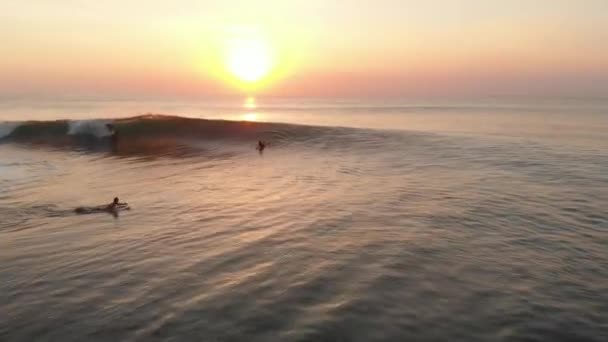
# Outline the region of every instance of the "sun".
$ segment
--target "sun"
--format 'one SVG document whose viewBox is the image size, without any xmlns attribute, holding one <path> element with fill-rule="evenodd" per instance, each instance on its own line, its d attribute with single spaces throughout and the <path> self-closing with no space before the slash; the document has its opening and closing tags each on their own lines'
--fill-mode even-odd
<svg viewBox="0 0 608 342">
<path fill-rule="evenodd" d="M 235 39 L 228 44 L 227 59 L 227 66 L 230 73 L 240 81 L 251 84 L 262 80 L 269 74 L 272 68 L 272 59 L 269 47 L 262 39 L 252 37 Z"/>
</svg>

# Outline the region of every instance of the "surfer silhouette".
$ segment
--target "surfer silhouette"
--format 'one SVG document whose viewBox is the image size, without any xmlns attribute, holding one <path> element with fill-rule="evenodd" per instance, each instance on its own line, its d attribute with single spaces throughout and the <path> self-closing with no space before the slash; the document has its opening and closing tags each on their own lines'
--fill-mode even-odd
<svg viewBox="0 0 608 342">
<path fill-rule="evenodd" d="M 114 151 L 116 151 L 118 143 L 118 136 L 114 126 L 112 123 L 108 123 L 107 125 L 106 123 L 106 128 L 107 128 L 110 134 L 111 144 L 113 152 Z"/>
<path fill-rule="evenodd" d="M 266 147 L 266 143 L 260 140 L 259 139 L 258 144 L 256 148 L 261 154 Z"/>
<path fill-rule="evenodd" d="M 107 210 L 115 210 L 120 207 L 125 207 L 129 204 L 125 202 L 119 202 L 119 198 L 117 197 L 115 197 L 112 203 L 107 206 L 106 209 Z"/>
<path fill-rule="evenodd" d="M 130 208 L 126 202 L 120 202 L 118 197 L 115 197 L 113 201 L 110 204 L 93 207 L 79 207 L 74 210 L 78 214 L 88 214 L 106 212 L 111 214 L 116 217 L 118 216 L 118 210 L 130 210 Z"/>
</svg>

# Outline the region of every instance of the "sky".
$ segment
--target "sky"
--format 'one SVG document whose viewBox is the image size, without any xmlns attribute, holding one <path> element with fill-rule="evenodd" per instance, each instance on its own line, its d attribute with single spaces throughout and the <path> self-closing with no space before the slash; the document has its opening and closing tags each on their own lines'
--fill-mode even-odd
<svg viewBox="0 0 608 342">
<path fill-rule="evenodd" d="M 238 94 L 284 96 L 357 97 L 460 96 L 607 96 L 608 81 L 608 0 L 425 0 L 333 0 L 224 0 L 220 1 L 164 0 L 23 0 L 0 2 L 0 96 L 195 97 Z"/>
</svg>

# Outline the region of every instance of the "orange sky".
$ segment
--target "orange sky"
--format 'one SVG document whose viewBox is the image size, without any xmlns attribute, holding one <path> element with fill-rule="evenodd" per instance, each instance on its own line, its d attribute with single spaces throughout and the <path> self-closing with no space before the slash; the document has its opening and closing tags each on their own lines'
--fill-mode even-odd
<svg viewBox="0 0 608 342">
<path fill-rule="evenodd" d="M 603 95 L 608 86 L 608 0 L 573 1 L 567 0 L 508 1 L 496 0 L 439 0 L 417 1 L 401 0 L 321 1 L 236 0 L 214 1 L 177 0 L 173 1 L 148 0 L 118 1 L 59 0 L 44 2 L 39 1 L 5 2 L 0 5 L 0 94 L 4 95 L 169 96 L 202 96 L 245 93 L 298 96 L 425 96 L 509 94 Z M 230 71 L 226 49 L 234 41 L 246 44 L 262 42 L 270 70 L 259 81 L 245 82 Z M 249 55 L 237 58 L 239 63 L 257 59 Z M 244 65 L 245 73 L 256 66 Z"/>
</svg>

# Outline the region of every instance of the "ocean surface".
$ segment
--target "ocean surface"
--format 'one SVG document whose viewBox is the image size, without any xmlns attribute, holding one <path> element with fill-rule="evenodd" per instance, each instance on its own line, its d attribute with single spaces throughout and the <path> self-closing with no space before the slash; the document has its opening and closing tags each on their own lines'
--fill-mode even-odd
<svg viewBox="0 0 608 342">
<path fill-rule="evenodd" d="M 232 102 L 49 100 L 35 102 L 15 99 L 0 102 L 0 152 L 0 341 L 608 341 L 608 105 L 572 103 L 499 104 L 490 102 L 436 104 L 393 101 L 340 101 L 251 99 Z M 109 203 L 116 195 L 131 206 L 131 211 L 77 215 L 74 208 Z M 259 139 L 269 145 L 260 153 L 255 147 Z"/>
</svg>

